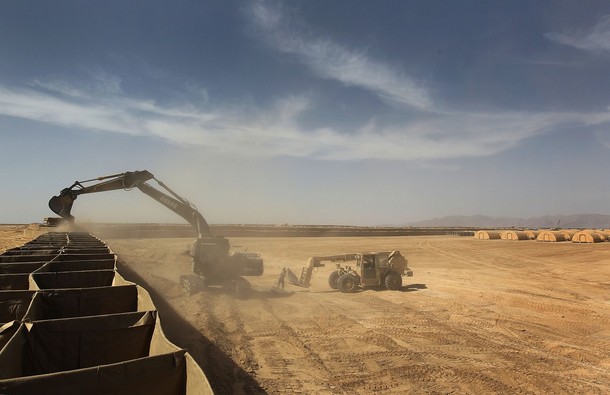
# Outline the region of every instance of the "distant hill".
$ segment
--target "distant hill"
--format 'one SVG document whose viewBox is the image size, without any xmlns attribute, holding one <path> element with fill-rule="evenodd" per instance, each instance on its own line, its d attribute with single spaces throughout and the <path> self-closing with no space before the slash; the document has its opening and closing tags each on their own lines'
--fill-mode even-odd
<svg viewBox="0 0 610 395">
<path fill-rule="evenodd" d="M 423 227 L 466 227 L 489 228 L 506 227 L 529 228 L 552 228 L 557 226 L 559 220 L 559 228 L 610 228 L 610 215 L 594 214 L 577 214 L 573 215 L 564 215 L 546 216 L 526 218 L 500 217 L 493 217 L 481 215 L 465 216 L 450 216 L 428 220 L 409 223 L 410 226 Z"/>
</svg>

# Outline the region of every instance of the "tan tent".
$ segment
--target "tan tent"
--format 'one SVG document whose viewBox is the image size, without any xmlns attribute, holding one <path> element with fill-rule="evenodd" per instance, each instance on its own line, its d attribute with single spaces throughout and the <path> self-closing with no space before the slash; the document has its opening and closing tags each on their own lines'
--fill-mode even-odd
<svg viewBox="0 0 610 395">
<path fill-rule="evenodd" d="M 524 232 L 527 234 L 529 239 L 534 240 L 536 239 L 540 232 L 539 231 L 525 230 Z"/>
<path fill-rule="evenodd" d="M 575 233 L 577 233 L 578 232 L 573 230 L 569 230 L 565 229 L 567 230 L 559 230 L 559 232 L 565 235 L 566 241 L 570 241 Z"/>
<path fill-rule="evenodd" d="M 572 242 L 577 243 L 596 243 L 605 241 L 601 234 L 598 233 L 591 230 L 584 230 L 576 233 L 572 238 Z"/>
<path fill-rule="evenodd" d="M 474 239 L 488 240 L 497 239 L 501 239 L 501 235 L 499 232 L 495 231 L 486 231 L 482 230 L 476 232 L 474 237 L 476 238 Z"/>
<path fill-rule="evenodd" d="M 595 232 L 599 234 L 605 242 L 610 240 L 610 232 L 609 232 L 605 230 L 596 230 Z"/>
<path fill-rule="evenodd" d="M 560 232 L 556 231 L 541 231 L 537 238 L 537 241 L 548 242 L 562 242 L 567 241 L 566 236 L 566 235 Z"/>
<path fill-rule="evenodd" d="M 501 234 L 501 238 L 504 240 L 512 240 L 516 241 L 521 240 L 529 240 L 529 236 L 526 232 L 509 230 L 510 231 L 503 231 Z"/>
</svg>

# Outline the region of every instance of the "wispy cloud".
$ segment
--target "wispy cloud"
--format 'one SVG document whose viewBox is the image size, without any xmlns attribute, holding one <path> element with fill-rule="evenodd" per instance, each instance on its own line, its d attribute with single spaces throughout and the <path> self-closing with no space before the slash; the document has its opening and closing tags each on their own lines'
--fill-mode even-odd
<svg viewBox="0 0 610 395">
<path fill-rule="evenodd" d="M 538 65 L 547 66 L 570 67 L 574 67 L 583 66 L 583 62 L 568 61 L 570 62 L 563 61 L 549 60 L 523 60 L 518 62 L 519 63 Z"/>
<path fill-rule="evenodd" d="M 605 148 L 610 149 L 610 125 L 607 126 L 609 127 L 607 127 L 602 130 L 597 130 L 595 134 L 598 142 L 602 144 Z"/>
<path fill-rule="evenodd" d="M 552 32 L 545 34 L 545 37 L 552 41 L 584 50 L 597 51 L 610 51 L 610 15 L 606 15 L 601 18 L 597 24 L 592 27 L 578 31 L 566 32 Z"/>
<path fill-rule="evenodd" d="M 526 139 L 550 133 L 563 127 L 602 125 L 610 125 L 610 112 L 582 113 L 465 113 L 447 115 L 436 114 L 429 119 L 384 128 L 371 122 L 348 134 L 330 128 L 304 129 L 299 126 L 298 118 L 313 109 L 314 101 L 309 96 L 294 96 L 283 98 L 268 108 L 234 107 L 207 109 L 196 109 L 189 105 L 168 107 L 161 106 L 151 100 L 129 97 L 117 89 L 92 91 L 83 91 L 62 82 L 37 83 L 29 89 L 13 89 L 0 86 L 0 115 L 17 117 L 66 127 L 160 138 L 172 144 L 215 147 L 218 151 L 242 155 L 261 156 L 288 156 L 332 160 L 355 160 L 370 159 L 403 160 L 442 159 L 489 156 L 514 147 Z"/>
<path fill-rule="evenodd" d="M 252 20 L 267 42 L 275 48 L 282 52 L 294 55 L 310 68 L 314 73 L 323 78 L 336 80 L 348 86 L 353 86 L 362 88 L 372 92 L 384 100 L 398 104 L 424 110 L 430 110 L 433 104 L 432 99 L 422 83 L 408 77 L 396 68 L 370 58 L 365 51 L 349 49 L 327 38 L 317 37 L 312 33 L 307 33 L 307 28 L 300 26 L 297 21 L 289 19 L 281 10 L 272 6 L 267 1 L 259 1 L 252 4 L 250 15 Z"/>
<path fill-rule="evenodd" d="M 59 80 L 35 80 L 26 88 L 14 88 L 0 85 L 0 116 L 11 116 L 65 127 L 159 138 L 178 145 L 215 147 L 217 151 L 241 155 L 260 156 L 286 156 L 331 160 L 359 160 L 374 159 L 411 161 L 490 156 L 512 148 L 531 138 L 570 128 L 596 126 L 600 131 L 610 127 L 610 111 L 579 113 L 490 112 L 486 113 L 440 111 L 422 84 L 406 76 L 397 69 L 369 57 L 365 51 L 351 50 L 328 39 L 317 36 L 283 12 L 263 1 L 257 1 L 250 9 L 250 15 L 259 30 L 274 48 L 295 56 L 321 77 L 365 89 L 394 104 L 415 109 L 417 117 L 399 124 L 378 123 L 374 120 L 346 132 L 324 126 L 313 129 L 302 127 L 299 121 L 306 116 L 315 116 L 316 99 L 308 94 L 295 94 L 280 98 L 267 107 L 216 103 L 208 95 L 206 90 L 194 84 L 186 85 L 183 93 L 173 92 L 174 103 L 162 105 L 151 99 L 131 96 L 123 91 L 120 77 L 97 70 L 88 84 L 73 85 Z M 588 41 L 591 48 L 607 32 L 610 19 L 606 19 L 591 32 L 581 34 L 581 42 Z M 598 139 L 610 148 L 606 135 L 600 134 Z M 569 42 L 567 36 L 557 35 L 549 38 Z"/>
</svg>

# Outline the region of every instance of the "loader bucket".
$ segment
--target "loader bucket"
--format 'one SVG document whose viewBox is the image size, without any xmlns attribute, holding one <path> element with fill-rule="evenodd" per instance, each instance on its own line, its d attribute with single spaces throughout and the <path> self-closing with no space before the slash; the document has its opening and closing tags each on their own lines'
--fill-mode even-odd
<svg viewBox="0 0 610 395">
<path fill-rule="evenodd" d="M 287 268 L 286 269 L 286 275 L 288 278 L 288 282 L 294 285 L 299 286 L 304 286 L 301 282 L 297 276 L 291 269 Z"/>
<path fill-rule="evenodd" d="M 75 197 L 68 193 L 64 193 L 63 192 L 58 196 L 54 196 L 50 199 L 48 204 L 50 209 L 55 213 L 69 222 L 74 222 L 74 218 L 71 214 L 71 210 Z"/>
</svg>

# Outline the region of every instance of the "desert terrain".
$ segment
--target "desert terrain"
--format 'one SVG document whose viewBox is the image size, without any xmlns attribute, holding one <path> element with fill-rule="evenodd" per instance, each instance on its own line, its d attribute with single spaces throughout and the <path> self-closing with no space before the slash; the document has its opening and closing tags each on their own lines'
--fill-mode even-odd
<svg viewBox="0 0 610 395">
<path fill-rule="evenodd" d="M 418 237 L 298 238 L 231 238 L 232 245 L 261 253 L 265 260 L 265 275 L 249 278 L 255 292 L 245 301 L 218 289 L 190 295 L 179 286 L 179 275 L 190 273 L 190 259 L 184 252 L 191 239 L 105 239 L 120 258 L 120 272 L 149 288 L 161 313 L 164 331 L 174 344 L 187 348 L 204 369 L 217 393 L 272 393 L 362 394 L 379 393 L 610 393 L 610 244 L 543 243 L 534 241 L 476 240 L 470 237 L 422 236 Z M 354 294 L 343 294 L 328 287 L 327 278 L 333 266 L 318 269 L 308 290 L 287 284 L 285 293 L 272 290 L 281 268 L 287 266 L 298 272 L 310 255 L 396 249 L 406 254 L 415 277 L 406 278 L 402 291 L 368 290 Z"/>
<path fill-rule="evenodd" d="M 179 275 L 191 273 L 190 258 L 184 253 L 192 239 L 104 239 L 119 256 L 122 275 L 148 288 L 159 310 L 165 334 L 176 345 L 187 348 L 206 373 L 216 393 L 271 394 L 296 393 L 340 394 L 465 393 L 610 393 L 610 244 L 543 243 L 534 241 L 476 240 L 470 237 L 443 236 L 373 237 L 231 238 L 232 247 L 261 253 L 265 260 L 265 275 L 249 278 L 254 292 L 245 300 L 217 288 L 191 295 L 179 286 Z M 327 287 L 328 274 L 333 270 L 332 263 L 313 274 L 311 288 L 303 289 L 287 284 L 283 293 L 273 287 L 283 266 L 299 272 L 309 256 L 396 248 L 406 254 L 415 277 L 406 278 L 402 291 L 368 290 L 354 294 L 343 294 Z M 47 230 L 33 225 L 0 226 L 0 251 L 22 244 Z"/>
<path fill-rule="evenodd" d="M 41 234 L 48 231 L 49 228 L 40 227 L 38 224 L 18 224 L 12 225 L 4 224 L 0 224 L 0 253 L 2 253 L 8 249 L 20 246 L 37 237 Z"/>
</svg>

